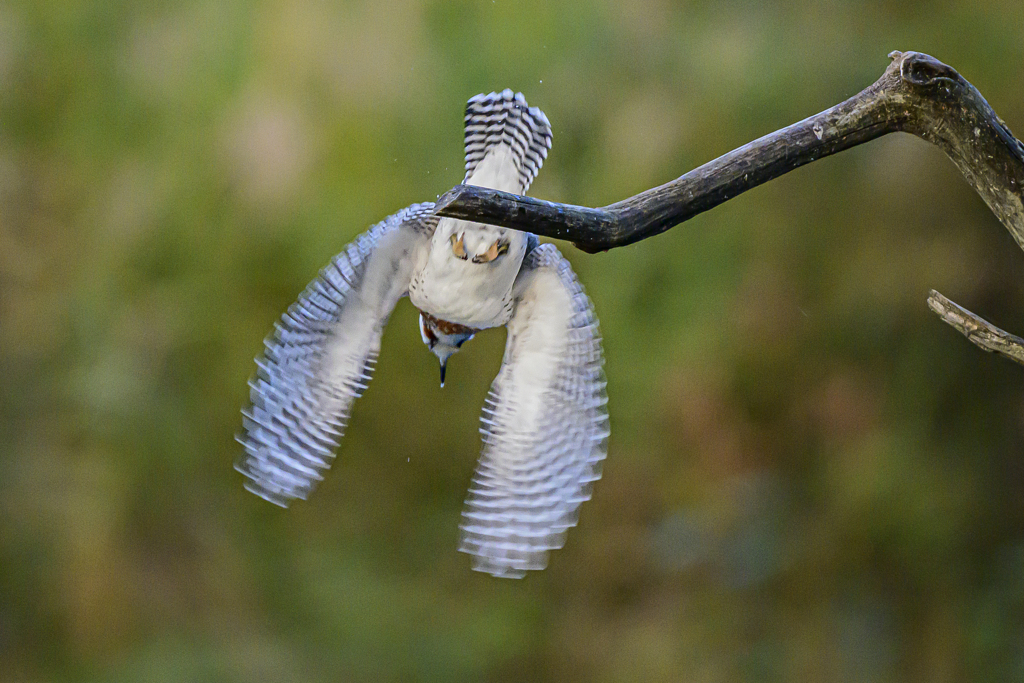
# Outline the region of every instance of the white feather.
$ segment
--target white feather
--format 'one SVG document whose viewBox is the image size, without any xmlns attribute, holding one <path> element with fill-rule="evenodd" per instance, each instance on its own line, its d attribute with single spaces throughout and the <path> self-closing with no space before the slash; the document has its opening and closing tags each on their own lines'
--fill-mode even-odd
<svg viewBox="0 0 1024 683">
<path fill-rule="evenodd" d="M 600 463 L 605 458 L 608 427 L 602 349 L 594 310 L 566 261 L 552 244 L 540 245 L 526 257 L 516 286 L 516 312 L 508 324 L 508 338 L 502 367 L 493 384 L 482 418 L 484 448 L 463 514 L 461 550 L 474 556 L 474 569 L 500 576 L 517 577 L 546 565 L 548 550 L 562 547 L 566 530 L 575 524 L 578 505 L 589 497 L 590 484 L 600 477 Z"/>
<path fill-rule="evenodd" d="M 403 295 L 416 265 L 422 261 L 437 221 L 430 203 L 406 208 L 368 230 L 334 258 L 284 315 L 267 342 L 264 357 L 257 359 L 258 373 L 250 383 L 251 408 L 244 412 L 243 433 L 239 438 L 245 449 L 235 468 L 247 477 L 246 488 L 275 504 L 286 506 L 294 499 L 306 497 L 329 466 L 346 425 L 352 404 L 367 386 L 378 354 L 382 330 L 397 300 Z"/>
</svg>

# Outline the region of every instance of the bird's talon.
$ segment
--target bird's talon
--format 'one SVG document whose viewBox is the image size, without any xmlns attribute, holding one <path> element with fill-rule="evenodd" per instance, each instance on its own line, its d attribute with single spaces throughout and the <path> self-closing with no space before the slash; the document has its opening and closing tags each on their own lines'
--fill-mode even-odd
<svg viewBox="0 0 1024 683">
<path fill-rule="evenodd" d="M 457 237 L 454 233 L 450 238 L 451 248 L 453 253 L 458 259 L 466 260 L 468 255 L 465 250 L 463 240 L 463 235 L 459 234 Z"/>
</svg>

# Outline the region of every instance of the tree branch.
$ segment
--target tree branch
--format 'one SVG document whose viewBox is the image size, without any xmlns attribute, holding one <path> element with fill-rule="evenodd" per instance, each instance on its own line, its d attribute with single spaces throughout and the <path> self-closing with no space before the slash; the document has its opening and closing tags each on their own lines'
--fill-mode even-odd
<svg viewBox="0 0 1024 683">
<path fill-rule="evenodd" d="M 1024 339 L 1006 332 L 994 326 L 978 316 L 953 302 L 935 290 L 931 290 L 927 301 L 930 308 L 944 321 L 959 331 L 976 345 L 984 350 L 1004 356 L 1024 365 Z"/>
<path fill-rule="evenodd" d="M 890 66 L 875 83 L 853 97 L 821 113 L 760 138 L 663 185 L 602 208 L 590 208 L 552 202 L 461 184 L 438 199 L 437 215 L 489 223 L 573 242 L 581 250 L 592 253 L 627 245 L 661 233 L 752 188 L 806 164 L 892 132 L 909 132 L 937 145 L 944 150 L 1024 249 L 1024 146 L 1009 131 L 978 91 L 952 68 L 925 54 L 892 52 Z"/>
<path fill-rule="evenodd" d="M 876 82 L 853 97 L 825 111 L 760 138 L 691 171 L 673 181 L 602 208 L 590 208 L 545 201 L 472 186 L 458 185 L 439 199 L 436 210 L 439 215 L 493 224 L 573 242 L 579 249 L 592 253 L 628 245 L 661 233 L 748 190 L 806 164 L 892 132 L 908 132 L 941 147 L 1024 250 L 1024 144 L 1017 140 L 976 88 L 951 67 L 918 52 L 892 52 L 890 65 Z M 1010 335 L 933 291 L 928 306 L 979 346 L 1023 362 L 1024 340 Z"/>
</svg>

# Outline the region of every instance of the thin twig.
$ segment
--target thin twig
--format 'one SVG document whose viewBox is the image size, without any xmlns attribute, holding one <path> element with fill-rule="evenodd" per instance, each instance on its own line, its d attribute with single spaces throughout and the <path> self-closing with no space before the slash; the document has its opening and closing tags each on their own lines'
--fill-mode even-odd
<svg viewBox="0 0 1024 683">
<path fill-rule="evenodd" d="M 1024 365 L 1024 339 L 1011 334 L 1000 329 L 950 300 L 935 290 L 931 290 L 927 301 L 929 307 L 944 321 L 959 331 L 977 346 L 987 351 L 999 354 Z"/>
</svg>

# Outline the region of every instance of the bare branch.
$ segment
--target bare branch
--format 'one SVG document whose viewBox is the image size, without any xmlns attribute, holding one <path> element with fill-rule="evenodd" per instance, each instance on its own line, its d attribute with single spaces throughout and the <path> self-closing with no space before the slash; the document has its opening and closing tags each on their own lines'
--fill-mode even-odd
<svg viewBox="0 0 1024 683">
<path fill-rule="evenodd" d="M 853 97 L 821 113 L 760 138 L 663 185 L 602 208 L 590 208 L 551 202 L 460 184 L 440 198 L 436 210 L 439 215 L 494 224 L 572 242 L 581 250 L 593 253 L 627 245 L 661 233 L 748 190 L 806 164 L 892 132 L 909 132 L 942 148 L 1024 250 L 1024 144 L 1015 138 L 977 89 L 952 68 L 927 55 L 915 52 L 892 52 L 891 63 L 879 80 Z M 1024 365 L 1024 340 L 1003 331 L 932 290 L 928 302 L 933 311 L 983 349 L 1004 355 Z"/>
<path fill-rule="evenodd" d="M 978 91 L 952 68 L 925 54 L 892 52 L 892 62 L 878 81 L 848 100 L 814 116 L 753 141 L 670 182 L 614 204 L 598 209 L 554 203 L 471 186 L 456 186 L 438 201 L 438 215 L 490 223 L 572 242 L 583 251 L 596 252 L 631 244 L 665 231 L 752 188 L 806 164 L 892 132 L 909 132 L 941 147 L 1024 249 L 1024 146 L 1009 131 Z"/>
<path fill-rule="evenodd" d="M 1002 355 L 1024 365 L 1024 339 L 1006 332 L 994 326 L 978 316 L 953 302 L 935 290 L 931 290 L 927 301 L 930 309 L 939 315 L 941 319 L 962 333 L 973 343 L 984 350 Z"/>
</svg>

